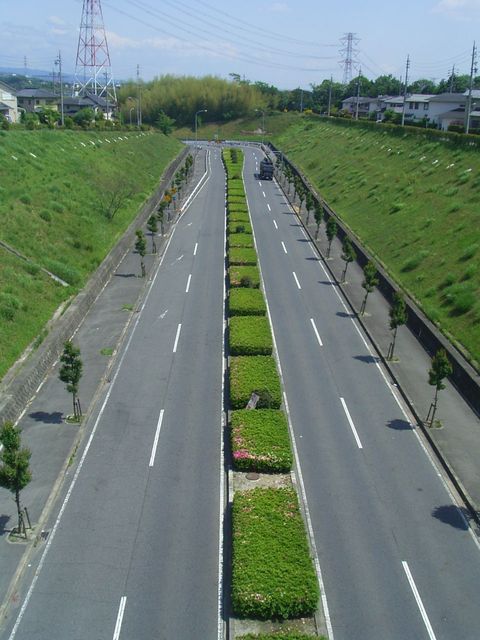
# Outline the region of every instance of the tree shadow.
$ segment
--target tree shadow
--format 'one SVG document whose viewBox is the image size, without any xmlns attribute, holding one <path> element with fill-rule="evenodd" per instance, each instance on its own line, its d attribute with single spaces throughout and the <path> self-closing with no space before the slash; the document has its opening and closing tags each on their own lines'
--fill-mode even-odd
<svg viewBox="0 0 480 640">
<path fill-rule="evenodd" d="M 4 535 L 10 531 L 11 530 L 6 528 L 8 527 L 6 526 L 10 519 L 10 516 L 2 515 L 0 517 L 0 536 Z"/>
<path fill-rule="evenodd" d="M 370 364 L 374 364 L 379 361 L 379 358 L 371 355 L 359 355 L 357 356 L 352 356 L 357 360 L 366 363 Z"/>
<path fill-rule="evenodd" d="M 354 314 L 349 313 L 340 311 L 335 313 L 337 314 L 336 315 L 340 317 L 346 318 L 350 318 L 355 317 Z M 332 282 L 331 284 L 333 284 Z"/>
<path fill-rule="evenodd" d="M 114 274 L 116 277 L 129 278 L 136 277 L 136 274 L 134 273 L 124 273 L 126 274 L 120 273 L 116 273 Z"/>
<path fill-rule="evenodd" d="M 54 412 L 50 413 L 41 411 L 37 411 L 29 414 L 29 417 L 33 419 L 38 422 L 41 422 L 47 424 L 60 424 L 64 421 L 62 417 L 64 415 L 60 412 Z"/>
<path fill-rule="evenodd" d="M 299 242 L 306 243 L 310 242 L 310 240 L 303 238 L 297 238 L 296 240 Z"/>
<path fill-rule="evenodd" d="M 299 224 L 292 223 L 291 222 L 289 226 L 294 227 L 300 227 L 303 225 Z"/>
<path fill-rule="evenodd" d="M 453 504 L 448 505 L 437 506 L 432 512 L 432 516 L 442 522 L 462 531 L 467 531 L 469 522 L 473 520 L 472 514 L 464 507 L 458 507 Z"/>
<path fill-rule="evenodd" d="M 400 419 L 395 419 L 388 422 L 387 423 L 387 427 L 394 430 L 401 431 L 409 431 L 413 430 L 411 425 L 408 421 Z"/>
</svg>

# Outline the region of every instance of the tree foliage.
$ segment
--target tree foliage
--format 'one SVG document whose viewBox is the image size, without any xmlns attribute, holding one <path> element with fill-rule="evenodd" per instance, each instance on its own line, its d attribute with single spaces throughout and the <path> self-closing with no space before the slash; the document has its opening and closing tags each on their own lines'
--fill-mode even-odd
<svg viewBox="0 0 480 640">
<path fill-rule="evenodd" d="M 83 365 L 80 355 L 80 351 L 79 347 L 74 346 L 70 340 L 64 343 L 64 349 L 60 359 L 62 365 L 59 372 L 59 379 L 66 384 L 67 391 L 72 394 L 73 409 L 74 415 L 77 419 L 81 414 L 77 401 L 79 383 L 82 375 Z"/>
<path fill-rule="evenodd" d="M 20 492 L 28 485 L 31 480 L 30 460 L 31 454 L 29 449 L 21 446 L 21 431 L 11 423 L 6 422 L 0 430 L 0 444 L 3 444 L 3 449 L 0 453 L 0 486 L 11 492 L 14 496 L 17 508 L 18 520 L 18 532 L 21 532 L 23 519 L 20 497 Z"/>
<path fill-rule="evenodd" d="M 342 282 L 344 283 L 345 281 L 348 265 L 356 259 L 356 253 L 354 249 L 348 236 L 345 236 L 342 245 L 342 252 L 341 257 L 343 261 L 344 259 L 345 264 L 342 276 Z"/>
<path fill-rule="evenodd" d="M 370 294 L 379 283 L 379 281 L 377 269 L 374 263 L 370 261 L 368 261 L 364 268 L 364 279 L 361 286 L 365 289 L 365 296 L 361 306 L 361 314 L 365 313 L 368 295 Z"/>
</svg>

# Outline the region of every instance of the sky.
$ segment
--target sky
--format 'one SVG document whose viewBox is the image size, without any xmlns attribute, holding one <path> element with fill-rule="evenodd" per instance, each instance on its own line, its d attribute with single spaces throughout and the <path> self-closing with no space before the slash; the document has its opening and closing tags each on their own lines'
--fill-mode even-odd
<svg viewBox="0 0 480 640">
<path fill-rule="evenodd" d="M 409 79 L 427 78 L 437 80 L 447 78 L 454 64 L 456 73 L 470 73 L 472 45 L 476 37 L 480 39 L 480 0 L 404 0 L 397 2 L 370 0 L 343 0 L 339 2 L 320 0 L 176 0 L 101 0 L 103 17 L 114 79 L 135 78 L 137 63 L 143 80 L 166 74 L 203 76 L 209 74 L 227 78 L 233 72 L 251 81 L 262 81 L 282 89 L 307 88 L 331 76 L 341 83 L 344 73 L 341 38 L 350 32 L 356 36 L 354 76 L 360 66 L 362 74 L 372 79 L 382 74 L 404 76 L 406 57 L 410 55 Z M 60 50 L 65 72 L 75 72 L 78 38 L 84 0 L 0 0 L 0 32 L 1 36 L 0 67 L 22 67 L 51 70 Z"/>
</svg>

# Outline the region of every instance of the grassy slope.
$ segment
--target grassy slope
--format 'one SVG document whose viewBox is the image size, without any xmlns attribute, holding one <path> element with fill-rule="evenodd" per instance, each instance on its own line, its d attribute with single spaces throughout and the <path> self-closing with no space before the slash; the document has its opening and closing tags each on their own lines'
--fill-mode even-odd
<svg viewBox="0 0 480 640">
<path fill-rule="evenodd" d="M 262 137 L 261 133 L 253 133 L 260 131 L 262 124 L 262 120 L 260 116 L 255 118 L 245 118 L 224 123 L 212 123 L 206 124 L 198 128 L 198 140 L 215 140 L 217 135 L 220 140 L 231 140 L 246 139 L 254 141 L 261 141 Z M 265 140 L 282 132 L 291 124 L 299 120 L 299 116 L 297 113 L 281 113 L 283 114 L 265 115 L 265 130 L 266 128 Z M 184 127 L 176 130 L 174 135 L 180 139 L 194 139 L 194 129 L 188 127 Z"/>
<path fill-rule="evenodd" d="M 60 302 L 69 296 L 88 279 L 89 274 L 96 268 L 134 217 L 140 205 L 153 189 L 164 168 L 180 149 L 179 142 L 159 134 L 146 135 L 124 134 L 130 139 L 113 142 L 117 134 L 95 134 L 91 132 L 59 132 L 43 130 L 38 132 L 24 131 L 0 132 L 0 238 L 38 264 L 49 269 L 73 285 L 67 288 L 61 287 L 34 268 L 0 248 L 0 378 L 41 330 Z M 128 180 L 135 185 L 135 193 L 110 222 L 105 218 L 98 203 L 101 191 Z M 5 307 L 13 309 L 14 319 L 6 320 Z M 91 144 L 100 138 L 104 143 Z"/>
<path fill-rule="evenodd" d="M 456 148 L 445 143 L 428 141 L 417 136 L 393 137 L 382 130 L 368 131 L 353 127 L 348 128 L 323 121 L 306 118 L 295 123 L 275 138 L 275 142 L 308 177 L 318 190 L 389 271 L 416 299 L 430 318 L 468 350 L 476 362 L 480 362 L 480 230 L 479 219 L 480 191 L 480 157 L 477 151 Z"/>
</svg>

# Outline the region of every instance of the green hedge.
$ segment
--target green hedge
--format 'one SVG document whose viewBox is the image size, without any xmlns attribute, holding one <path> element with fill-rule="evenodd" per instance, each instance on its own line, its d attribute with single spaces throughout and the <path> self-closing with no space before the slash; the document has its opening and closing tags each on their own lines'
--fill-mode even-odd
<svg viewBox="0 0 480 640">
<path fill-rule="evenodd" d="M 248 213 L 248 207 L 246 203 L 246 202 L 242 204 L 233 204 L 228 206 L 227 209 L 228 214 L 230 215 L 236 212 Z"/>
<path fill-rule="evenodd" d="M 230 431 L 234 468 L 241 471 L 251 471 L 273 473 L 287 473 L 291 470 L 293 461 L 288 429 L 288 424 L 284 412 L 279 410 L 262 409 L 258 410 L 248 410 L 244 409 L 231 412 Z"/>
<path fill-rule="evenodd" d="M 250 218 L 248 212 L 246 212 L 234 211 L 228 215 L 228 219 L 229 223 L 233 222 L 238 223 L 238 222 L 242 223 L 246 223 L 250 224 Z"/>
<path fill-rule="evenodd" d="M 247 234 L 252 234 L 252 228 L 250 222 L 246 221 L 241 222 L 235 221 L 229 221 L 227 227 L 227 232 L 229 235 L 232 234 L 242 233 Z"/>
<path fill-rule="evenodd" d="M 260 290 L 249 288 L 234 288 L 229 291 L 228 303 L 230 316 L 264 316 L 266 313 L 266 305 L 263 294 Z"/>
<path fill-rule="evenodd" d="M 233 537 L 232 603 L 234 614 L 251 618 L 268 619 L 286 619 L 312 615 L 317 607 L 319 596 L 318 584 L 307 542 L 306 532 L 299 508 L 296 492 L 292 488 L 268 489 L 257 488 L 253 490 L 235 493 L 233 500 Z"/>
<path fill-rule="evenodd" d="M 229 265 L 257 265 L 257 255 L 255 249 L 251 248 L 231 247 L 229 250 L 228 255 Z"/>
<path fill-rule="evenodd" d="M 233 186 L 227 185 L 227 193 L 229 198 L 245 198 L 245 191 L 243 187 L 244 186 Z"/>
<path fill-rule="evenodd" d="M 231 287 L 245 287 L 258 289 L 260 285 L 260 274 L 257 266 L 230 266 L 228 271 L 229 275 L 229 282 Z"/>
<path fill-rule="evenodd" d="M 230 353 L 232 356 L 241 355 L 271 355 L 273 347 L 272 335 L 268 319 L 266 317 L 250 316 L 235 316 L 230 319 L 229 328 L 229 339 Z"/>
<path fill-rule="evenodd" d="M 229 378 L 230 384 L 230 402 L 232 410 L 245 408 L 253 391 L 261 397 L 256 407 L 263 408 L 279 409 L 282 401 L 281 385 L 274 358 L 270 356 L 236 356 L 230 358 Z"/>
<path fill-rule="evenodd" d="M 247 234 L 233 233 L 228 236 L 228 244 L 229 248 L 233 247 L 254 248 L 253 235 L 251 234 Z"/>
<path fill-rule="evenodd" d="M 241 636 L 237 636 L 237 640 L 308 640 L 325 640 L 327 639 L 323 636 L 320 637 L 316 635 L 309 635 L 298 632 L 292 631 L 281 631 L 277 632 L 263 634 L 249 634 Z"/>
<path fill-rule="evenodd" d="M 227 195 L 227 204 L 230 205 L 245 205 L 246 201 L 244 196 L 240 196 L 236 195 L 232 196 Z"/>
</svg>

